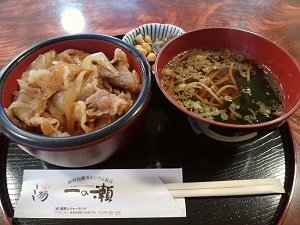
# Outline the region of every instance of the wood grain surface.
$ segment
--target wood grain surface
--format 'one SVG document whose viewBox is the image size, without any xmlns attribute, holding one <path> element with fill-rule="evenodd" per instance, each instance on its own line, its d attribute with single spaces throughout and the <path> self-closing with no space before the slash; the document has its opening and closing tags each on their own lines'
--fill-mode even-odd
<svg viewBox="0 0 300 225">
<path fill-rule="evenodd" d="M 164 1 L 124 0 L 97 1 L 71 0 L 62 1 L 48 0 L 42 1 L 34 0 L 0 0 L 0 69 L 21 51 L 38 42 L 51 37 L 73 33 L 95 33 L 111 35 L 120 35 L 140 25 L 153 22 L 174 24 L 187 31 L 207 27 L 229 27 L 245 29 L 259 34 L 272 40 L 284 48 L 300 63 L 300 0 L 294 0 L 208 0 L 204 1 L 194 0 L 168 0 Z M 300 165 L 297 164 L 297 177 L 293 197 L 283 225 L 289 225 L 300 224 Z M 298 109 L 288 122 L 292 131 L 298 162 L 300 159 L 300 109 Z M 0 204 L 0 224 L 10 224 L 9 220 Z M 71 22 L 67 18 L 73 15 Z"/>
</svg>

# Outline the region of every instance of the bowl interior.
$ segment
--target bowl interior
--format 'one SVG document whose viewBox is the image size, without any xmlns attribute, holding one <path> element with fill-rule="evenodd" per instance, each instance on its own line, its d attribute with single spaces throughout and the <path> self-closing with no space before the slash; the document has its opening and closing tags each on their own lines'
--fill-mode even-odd
<svg viewBox="0 0 300 225">
<path fill-rule="evenodd" d="M 155 77 L 160 88 L 164 94 L 173 104 L 186 113 L 194 117 L 196 116 L 187 110 L 179 106 L 164 90 L 161 84 L 161 73 L 166 64 L 175 56 L 187 50 L 198 48 L 209 49 L 226 49 L 238 51 L 251 57 L 263 64 L 273 72 L 281 85 L 284 93 L 285 106 L 284 107 L 282 116 L 274 121 L 251 125 L 253 127 L 265 126 L 266 124 L 270 124 L 286 118 L 299 107 L 300 91 L 300 69 L 297 63 L 288 52 L 273 42 L 263 37 L 253 33 L 241 30 L 226 28 L 209 28 L 188 32 L 172 40 L 165 45 L 158 55 L 155 66 Z M 207 122 L 208 122 L 223 126 L 236 127 L 236 128 L 243 127 L 243 125 L 238 125 L 226 124 L 217 122 L 203 118 L 199 118 Z"/>
<path fill-rule="evenodd" d="M 11 103 L 13 99 L 12 95 L 9 93 L 12 93 L 18 89 L 17 79 L 19 79 L 24 71 L 27 69 L 31 62 L 33 62 L 39 55 L 47 52 L 54 49 L 59 53 L 65 50 L 70 48 L 77 49 L 84 51 L 88 53 L 102 52 L 110 59 L 112 59 L 114 55 L 114 51 L 116 48 L 120 48 L 126 53 L 130 67 L 137 71 L 141 76 L 142 70 L 140 65 L 137 60 L 130 52 L 114 43 L 110 42 L 106 40 L 83 38 L 79 38 L 77 39 L 72 39 L 62 40 L 58 42 L 52 43 L 49 41 L 42 42 L 44 46 L 40 48 L 36 46 L 25 52 L 7 68 L 7 76 L 2 89 L 2 103 L 3 107 L 8 107 Z"/>
<path fill-rule="evenodd" d="M 23 145 L 36 149 L 57 150 L 61 150 L 78 149 L 96 144 L 104 141 L 124 131 L 140 118 L 149 101 L 151 94 L 151 84 L 150 67 L 148 63 L 141 53 L 132 46 L 119 39 L 110 36 L 94 34 L 81 34 L 77 35 L 71 35 L 58 37 L 44 41 L 32 46 L 25 50 L 17 56 L 7 65 L 2 69 L 0 77 L 0 90 L 1 106 L 0 110 L 1 116 L 0 120 L 1 122 L 0 126 L 3 133 L 12 140 Z M 140 93 L 133 105 L 124 115 L 112 123 L 100 129 L 95 130 L 89 133 L 74 136 L 55 138 L 31 133 L 17 127 L 7 117 L 3 109 L 9 106 L 13 100 L 12 93 L 19 88 L 17 81 L 32 62 L 40 55 L 54 49 L 59 53 L 67 49 L 78 49 L 90 53 L 103 52 L 109 59 L 113 59 L 115 48 L 119 48 L 126 53 L 130 68 L 136 70 L 141 77 L 142 85 Z"/>
<path fill-rule="evenodd" d="M 126 33 L 122 39 L 124 41 L 133 45 L 136 45 L 135 37 L 140 34 L 144 35 L 148 35 L 152 38 L 152 42 L 159 38 L 164 38 L 171 34 L 179 35 L 185 32 L 184 31 L 184 30 L 174 25 L 169 24 L 149 23 L 151 24 L 146 24 L 142 25 L 139 27 L 131 30 L 127 33 Z"/>
</svg>

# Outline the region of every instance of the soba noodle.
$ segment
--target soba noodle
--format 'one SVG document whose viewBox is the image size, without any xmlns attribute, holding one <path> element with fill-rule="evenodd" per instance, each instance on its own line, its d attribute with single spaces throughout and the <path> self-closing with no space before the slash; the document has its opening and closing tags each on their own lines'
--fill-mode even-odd
<svg viewBox="0 0 300 225">
<path fill-rule="evenodd" d="M 283 103 L 283 96 L 280 88 L 272 73 L 262 65 L 257 64 L 251 59 L 240 53 L 228 50 L 229 49 L 214 50 L 194 49 L 180 54 L 172 59 L 163 70 L 162 75 L 162 85 L 170 96 L 180 105 L 197 115 L 210 119 L 230 123 L 249 124 L 262 122 L 276 118 L 282 113 Z"/>
</svg>

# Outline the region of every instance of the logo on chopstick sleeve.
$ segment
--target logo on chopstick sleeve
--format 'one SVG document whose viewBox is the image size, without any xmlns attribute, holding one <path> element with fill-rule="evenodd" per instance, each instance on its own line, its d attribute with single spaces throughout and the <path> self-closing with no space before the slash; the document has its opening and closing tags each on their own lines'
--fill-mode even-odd
<svg viewBox="0 0 300 225">
<path fill-rule="evenodd" d="M 68 183 L 71 187 L 69 188 L 64 189 L 64 193 L 76 193 L 84 197 L 89 196 L 101 202 L 109 202 L 113 201 L 114 191 L 114 186 L 111 184 L 114 182 L 110 179 L 105 177 L 99 176 L 86 176 L 82 177 L 79 177 L 69 180 Z M 96 182 L 100 181 L 99 183 L 95 185 L 95 180 Z"/>
<path fill-rule="evenodd" d="M 110 202 L 112 201 L 114 193 L 113 190 L 114 186 L 109 186 L 104 183 L 100 184 L 102 185 L 94 185 L 96 186 L 92 189 L 82 188 L 73 188 L 65 189 L 64 192 L 67 193 L 77 193 L 81 195 L 82 196 L 92 196 L 93 199 L 97 199 L 101 202 L 105 201 Z"/>
<path fill-rule="evenodd" d="M 49 196 L 49 192 L 50 186 L 47 184 L 42 185 L 36 184 L 34 189 L 33 190 L 32 197 L 33 201 L 39 201 L 43 202 L 47 200 Z"/>
</svg>

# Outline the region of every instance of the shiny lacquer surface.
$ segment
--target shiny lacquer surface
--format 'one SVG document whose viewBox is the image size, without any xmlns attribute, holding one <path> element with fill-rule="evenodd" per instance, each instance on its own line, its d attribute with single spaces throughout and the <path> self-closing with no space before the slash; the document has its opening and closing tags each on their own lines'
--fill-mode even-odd
<svg viewBox="0 0 300 225">
<path fill-rule="evenodd" d="M 209 0 L 199 1 L 195 0 L 137 1 L 114 0 L 108 1 L 88 1 L 78 0 L 56 1 L 47 0 L 43 1 L 26 0 L 22 1 L 10 0 L 1 0 L 0 5 L 0 68 L 4 67 L 9 61 L 21 51 L 38 42 L 56 36 L 74 33 L 98 33 L 110 35 L 119 35 L 143 24 L 152 22 L 173 24 L 182 28 L 187 31 L 207 27 L 230 27 L 243 29 L 257 33 L 275 42 L 285 48 L 300 64 L 300 0 L 258 0 L 252 1 L 230 0 Z M 297 163 L 295 186 L 292 200 L 284 220 L 283 225 L 295 225 L 300 223 L 300 167 Z M 300 159 L 300 108 L 288 120 L 294 143 L 294 149 L 297 154 L 296 161 Z M 0 224 L 11 224 L 1 203 L 0 208 Z"/>
</svg>

